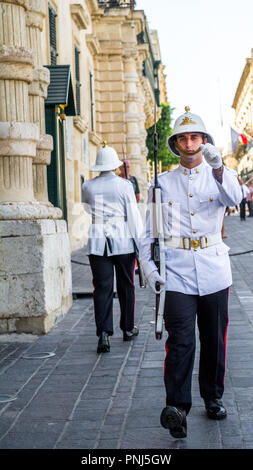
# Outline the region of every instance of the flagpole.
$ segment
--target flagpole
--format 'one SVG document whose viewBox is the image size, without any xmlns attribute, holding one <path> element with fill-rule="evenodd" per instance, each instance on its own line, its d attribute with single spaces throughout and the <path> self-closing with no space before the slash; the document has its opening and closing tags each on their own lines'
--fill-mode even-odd
<svg viewBox="0 0 253 470">
<path fill-rule="evenodd" d="M 222 109 L 221 92 L 220 82 L 220 78 L 218 75 L 218 92 L 219 102 L 220 114 L 220 118 L 221 126 L 223 129 L 223 113 Z"/>
</svg>

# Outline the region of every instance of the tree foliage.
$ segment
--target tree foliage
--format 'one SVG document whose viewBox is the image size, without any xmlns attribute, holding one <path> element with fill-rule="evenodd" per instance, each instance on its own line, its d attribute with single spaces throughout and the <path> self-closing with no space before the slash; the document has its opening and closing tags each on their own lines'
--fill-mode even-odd
<svg viewBox="0 0 253 470">
<path fill-rule="evenodd" d="M 170 152 L 167 143 L 167 139 L 172 133 L 172 129 L 171 125 L 173 108 L 171 108 L 170 104 L 161 104 L 162 111 L 161 116 L 159 120 L 156 125 L 156 129 L 158 136 L 158 160 L 161 160 L 162 164 L 162 170 L 169 170 L 170 166 L 178 163 L 180 159 Z M 148 159 L 154 162 L 154 132 L 155 126 L 151 126 L 147 131 L 146 145 L 148 149 Z"/>
</svg>

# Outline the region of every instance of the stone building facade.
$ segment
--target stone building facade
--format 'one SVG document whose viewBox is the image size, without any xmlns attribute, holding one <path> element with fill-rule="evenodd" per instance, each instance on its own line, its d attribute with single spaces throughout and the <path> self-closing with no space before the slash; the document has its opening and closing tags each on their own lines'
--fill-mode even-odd
<svg viewBox="0 0 253 470">
<path fill-rule="evenodd" d="M 245 145 L 239 140 L 238 144 L 232 156 L 232 157 L 236 162 L 237 170 L 239 175 L 244 176 L 245 181 L 251 179 L 251 184 L 253 177 L 253 48 L 251 51 L 251 57 L 247 58 L 235 95 L 232 107 L 235 109 L 235 128 L 239 134 L 243 134 L 247 136 L 248 140 L 248 145 Z"/>
<path fill-rule="evenodd" d="M 47 5 L 45 0 L 0 0 L 0 83 L 1 97 L 0 120 L 0 332 L 8 332 L 45 333 L 51 329 L 57 317 L 66 313 L 72 302 L 69 239 L 65 220 L 62 219 L 62 211 L 51 204 L 47 196 L 47 167 L 50 163 L 50 156 L 53 145 L 52 137 L 45 132 L 45 124 L 44 101 L 49 83 L 49 71 L 43 67 L 42 52 L 42 31 Z"/>
<path fill-rule="evenodd" d="M 161 61 L 157 33 L 149 31 L 144 12 L 135 10 L 133 0 L 104 1 L 96 0 L 0 0 L 0 92 L 1 96 L 0 129 L 0 332 L 21 332 L 41 334 L 50 330 L 59 316 L 64 315 L 71 306 L 72 297 L 70 253 L 86 244 L 90 220 L 83 208 L 81 186 L 84 181 L 97 175 L 89 171 L 95 160 L 97 151 L 104 140 L 116 149 L 120 158 L 127 157 L 131 162 L 131 173 L 136 175 L 139 181 L 143 202 L 147 194 L 146 129 L 154 124 L 155 106 L 157 120 L 160 114 L 159 98 L 166 99 L 165 78 Z"/>
</svg>

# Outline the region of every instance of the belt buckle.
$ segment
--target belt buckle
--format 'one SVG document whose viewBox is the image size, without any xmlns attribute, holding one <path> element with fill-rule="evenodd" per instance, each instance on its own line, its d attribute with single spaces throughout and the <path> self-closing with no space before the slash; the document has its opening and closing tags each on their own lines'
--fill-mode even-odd
<svg viewBox="0 0 253 470">
<path fill-rule="evenodd" d="M 182 240 L 183 245 L 183 249 L 185 249 L 190 250 L 191 248 L 191 241 L 190 237 L 183 237 Z M 189 244 L 189 245 L 188 249 L 185 245 L 185 240 L 188 240 Z"/>
<path fill-rule="evenodd" d="M 200 248 L 203 249 L 208 247 L 208 240 L 207 236 L 203 236 L 201 237 L 200 238 Z M 205 245 L 203 247 L 201 241 L 201 240 L 204 238 Z"/>
<path fill-rule="evenodd" d="M 195 249 L 194 250 L 195 252 L 200 245 L 201 247 L 201 243 L 200 239 L 192 239 L 194 240 L 190 240 L 190 246 Z"/>
</svg>

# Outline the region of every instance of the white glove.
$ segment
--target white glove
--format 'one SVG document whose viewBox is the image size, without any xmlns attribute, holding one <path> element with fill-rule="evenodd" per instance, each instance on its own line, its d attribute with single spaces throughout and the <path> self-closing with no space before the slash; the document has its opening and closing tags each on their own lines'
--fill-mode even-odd
<svg viewBox="0 0 253 470">
<path fill-rule="evenodd" d="M 162 289 L 161 285 L 163 285 L 165 284 L 165 280 L 159 275 L 158 271 L 155 271 L 151 272 L 147 279 L 149 284 L 151 288 L 154 292 L 154 293 L 159 294 L 164 287 Z M 160 290 L 156 290 L 156 285 L 157 281 L 160 285 Z"/>
<path fill-rule="evenodd" d="M 220 153 L 217 148 L 213 145 L 209 143 L 205 144 L 201 144 L 201 147 L 200 145 L 203 154 L 206 161 L 211 167 L 215 169 L 219 168 L 223 165 L 222 160 Z"/>
</svg>

